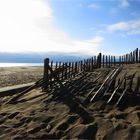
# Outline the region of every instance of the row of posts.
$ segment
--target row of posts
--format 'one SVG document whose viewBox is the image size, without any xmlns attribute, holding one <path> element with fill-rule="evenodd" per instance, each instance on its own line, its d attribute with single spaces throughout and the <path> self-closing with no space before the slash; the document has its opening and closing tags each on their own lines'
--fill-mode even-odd
<svg viewBox="0 0 140 140">
<path fill-rule="evenodd" d="M 88 59 L 85 59 L 81 61 L 71 62 L 55 62 L 55 64 L 52 60 L 50 63 L 49 58 L 46 58 L 44 61 L 44 75 L 43 80 L 48 83 L 53 83 L 56 79 L 62 81 L 63 81 L 69 78 L 75 77 L 75 75 L 81 72 L 86 71 L 92 71 L 97 68 L 106 67 L 110 67 L 114 65 L 118 65 L 127 64 L 136 63 L 140 62 L 140 49 L 139 51 L 138 48 L 132 52 L 128 54 L 120 56 L 119 57 L 107 55 L 102 55 L 100 52 L 99 55 L 92 57 Z M 53 71 L 53 75 L 52 73 Z"/>
</svg>

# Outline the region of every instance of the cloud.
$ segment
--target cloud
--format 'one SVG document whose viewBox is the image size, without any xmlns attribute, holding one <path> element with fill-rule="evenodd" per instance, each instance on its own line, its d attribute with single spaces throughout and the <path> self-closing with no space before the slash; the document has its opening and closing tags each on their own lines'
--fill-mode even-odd
<svg viewBox="0 0 140 140">
<path fill-rule="evenodd" d="M 135 19 L 137 20 L 133 20 L 126 22 L 120 22 L 113 24 L 109 25 L 108 24 L 106 28 L 108 32 L 112 32 L 112 33 L 117 31 L 121 31 L 122 32 L 123 31 L 125 35 L 135 35 L 140 34 L 140 19 Z"/>
<path fill-rule="evenodd" d="M 124 8 L 129 7 L 130 4 L 129 4 L 128 0 L 120 0 L 120 7 Z"/>
<path fill-rule="evenodd" d="M 129 27 L 128 23 L 122 22 L 118 22 L 120 23 L 116 23 L 108 26 L 107 29 L 108 31 L 113 32 L 121 30 L 127 30 Z"/>
<path fill-rule="evenodd" d="M 118 5 L 115 7 L 110 8 L 110 14 L 111 14 L 115 15 L 119 13 L 119 15 L 121 11 L 130 6 L 130 2 L 129 4 L 128 0 L 118 0 Z"/>
<path fill-rule="evenodd" d="M 60 30 L 54 26 L 53 21 L 53 19 L 52 10 L 47 1 L 39 0 L 1 0 L 0 3 L 0 52 L 58 52 L 69 53 L 90 54 L 94 54 L 98 51 L 98 46 L 102 43 L 103 39 L 103 37 L 97 36 L 87 40 L 78 40 L 70 38 L 64 31 Z"/>
<path fill-rule="evenodd" d="M 92 3 L 88 5 L 89 8 L 96 9 L 100 9 L 100 6 L 94 3 Z"/>
</svg>

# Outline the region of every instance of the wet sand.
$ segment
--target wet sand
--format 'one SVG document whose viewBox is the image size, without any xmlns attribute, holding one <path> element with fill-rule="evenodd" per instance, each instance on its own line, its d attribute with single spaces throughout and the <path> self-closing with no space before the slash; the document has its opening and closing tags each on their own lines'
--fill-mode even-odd
<svg viewBox="0 0 140 140">
<path fill-rule="evenodd" d="M 55 91 L 51 93 L 49 92 L 42 92 L 41 88 L 37 88 L 27 93 L 18 99 L 18 101 L 13 104 L 6 104 L 13 96 L 6 96 L 0 98 L 0 119 L 0 139 L 30 139 L 34 138 L 39 139 L 95 139 L 99 140 L 112 139 L 125 140 L 123 139 L 139 140 L 140 138 L 140 92 L 136 92 L 137 96 L 125 96 L 123 103 L 119 106 L 115 106 L 115 103 L 109 104 L 106 103 L 109 97 L 109 93 L 108 93 L 98 100 L 93 102 L 86 102 L 88 95 L 89 91 L 96 85 L 92 84 L 89 86 L 81 90 L 77 91 L 76 90 L 70 94 L 66 89 L 64 93 L 60 90 Z M 133 82 L 132 87 L 132 94 L 135 94 L 134 90 L 135 91 L 137 83 L 137 79 L 140 75 L 140 69 L 139 65 L 133 65 L 124 67 L 122 71 L 117 78 L 121 77 L 127 71 L 128 76 L 136 72 Z M 90 75 L 91 80 L 95 79 L 97 74 L 101 71 L 99 69 Z M 122 93 L 123 85 L 122 88 L 119 92 Z M 130 92 L 126 94 L 131 94 Z M 88 80 L 84 82 L 88 82 Z"/>
</svg>

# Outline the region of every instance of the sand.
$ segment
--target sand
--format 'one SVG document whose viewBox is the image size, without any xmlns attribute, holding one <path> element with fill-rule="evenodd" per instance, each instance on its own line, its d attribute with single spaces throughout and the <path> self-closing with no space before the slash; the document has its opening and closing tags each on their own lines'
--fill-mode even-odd
<svg viewBox="0 0 140 140">
<path fill-rule="evenodd" d="M 7 104 L 7 101 L 14 96 L 10 96 L 0 97 L 0 139 L 30 139 L 34 138 L 39 139 L 95 139 L 99 140 L 106 139 L 116 139 L 120 140 L 129 139 L 140 140 L 140 100 L 138 91 L 136 95 L 126 96 L 120 106 L 115 106 L 115 103 L 109 104 L 106 103 L 109 97 L 109 92 L 103 97 L 98 100 L 91 103 L 87 101 L 90 90 L 97 85 L 100 85 L 104 78 L 103 75 L 97 83 L 92 83 L 96 76 L 101 72 L 109 71 L 111 69 L 103 69 L 101 70 L 96 70 L 92 73 L 86 75 L 90 78 L 85 78 L 84 82 L 87 83 L 89 82 L 89 85 L 81 89 L 78 88 L 72 92 L 67 89 L 63 90 L 59 90 L 52 92 L 42 92 L 41 88 L 37 88 L 27 93 L 18 99 L 18 102 L 11 104 Z M 127 71 L 129 77 L 132 73 L 137 72 L 134 78 L 132 86 L 135 90 L 135 86 L 137 83 L 137 78 L 140 74 L 140 69 L 139 65 L 133 65 L 129 66 L 125 66 L 121 72 L 118 77 L 122 77 L 122 75 Z M 133 90 L 131 94 L 136 94 Z M 119 90 L 120 94 L 123 91 Z M 76 85 L 80 87 L 80 84 Z"/>
<path fill-rule="evenodd" d="M 28 66 L 24 67 L 26 66 L 22 67 L 1 67 L 0 70 L 0 88 L 3 87 L 16 85 L 28 83 L 37 81 L 38 79 L 42 78 L 43 72 L 43 67 L 30 66 L 26 67 Z"/>
</svg>

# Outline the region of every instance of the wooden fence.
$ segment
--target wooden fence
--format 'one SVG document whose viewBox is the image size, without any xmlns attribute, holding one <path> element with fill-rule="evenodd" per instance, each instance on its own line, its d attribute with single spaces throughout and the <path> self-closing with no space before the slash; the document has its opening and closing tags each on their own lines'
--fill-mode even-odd
<svg viewBox="0 0 140 140">
<path fill-rule="evenodd" d="M 140 63 L 140 51 L 138 48 L 133 51 L 131 53 L 119 56 L 104 55 L 101 56 L 101 62 L 100 60 L 101 66 L 105 67 L 109 67 L 115 65 L 129 64 Z"/>
<path fill-rule="evenodd" d="M 99 55 L 84 60 L 72 62 L 58 62 L 54 63 L 53 61 L 50 62 L 49 58 L 46 58 L 44 61 L 44 73 L 43 80 L 45 84 L 44 83 L 43 89 L 53 89 L 51 88 L 59 84 L 59 86 L 63 86 L 63 82 L 70 79 L 71 78 L 73 78 L 79 74 L 85 72 L 90 72 L 97 68 L 106 67 L 110 67 L 114 66 L 127 64 L 140 63 L 140 51 L 138 48 L 131 52 L 131 53 L 120 56 L 102 55 L 100 52 Z"/>
</svg>

